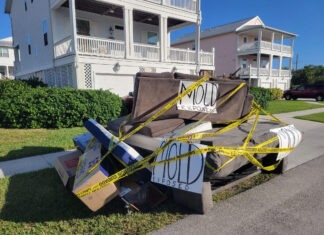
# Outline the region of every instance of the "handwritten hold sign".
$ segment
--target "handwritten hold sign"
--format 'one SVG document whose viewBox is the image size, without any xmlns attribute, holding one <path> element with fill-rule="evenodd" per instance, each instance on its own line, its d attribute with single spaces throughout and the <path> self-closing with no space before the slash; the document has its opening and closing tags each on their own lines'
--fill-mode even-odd
<svg viewBox="0 0 324 235">
<path fill-rule="evenodd" d="M 287 148 L 296 147 L 300 142 L 302 138 L 302 135 L 300 131 L 293 126 L 295 125 L 289 125 L 284 127 L 272 129 L 271 128 L 270 132 L 276 133 L 278 137 L 279 141 L 279 147 L 282 148 Z M 291 152 L 281 152 L 283 153 L 278 153 L 277 160 L 279 160 L 286 157 Z"/>
<path fill-rule="evenodd" d="M 192 155 L 185 158 L 175 160 L 171 161 L 178 156 L 197 149 L 201 148 L 205 148 L 206 146 L 198 144 L 192 144 L 177 142 L 173 142 L 167 147 L 156 157 L 155 162 L 158 162 L 166 160 L 172 160 L 158 165 L 153 168 L 152 173 L 151 181 L 157 183 L 170 187 L 192 192 L 200 194 L 202 193 L 202 189 L 204 170 L 205 165 L 206 153 L 201 153 L 196 155 Z M 162 140 L 161 146 L 164 146 L 166 142 Z"/>
<path fill-rule="evenodd" d="M 178 110 L 182 110 L 199 112 L 210 113 L 217 113 L 216 107 L 216 103 L 218 88 L 218 84 L 205 82 L 206 83 L 201 84 L 195 89 L 186 96 L 181 99 L 177 104 L 177 106 Z M 179 90 L 179 94 L 183 93 L 188 87 L 194 83 L 195 82 L 187 81 L 181 81 L 180 83 Z"/>
</svg>

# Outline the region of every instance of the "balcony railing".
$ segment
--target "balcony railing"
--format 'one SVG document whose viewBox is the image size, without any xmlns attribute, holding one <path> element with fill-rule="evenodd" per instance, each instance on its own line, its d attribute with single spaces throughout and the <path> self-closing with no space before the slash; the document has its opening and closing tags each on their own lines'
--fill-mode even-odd
<svg viewBox="0 0 324 235">
<path fill-rule="evenodd" d="M 194 12 L 196 12 L 196 7 L 197 1 L 195 0 L 147 0 L 145 1 L 153 2 L 159 4 L 173 7 L 182 9 L 187 10 Z"/>
<path fill-rule="evenodd" d="M 96 38 L 92 37 L 83 36 L 79 36 L 77 37 L 78 53 L 81 55 L 93 55 L 107 57 L 124 58 L 125 56 L 125 43 L 122 41 L 107 39 Z"/>
<path fill-rule="evenodd" d="M 264 49 L 274 51 L 289 53 L 292 53 L 292 47 L 275 43 L 264 41 L 258 42 L 260 41 L 254 41 L 256 42 L 249 43 L 245 43 L 239 46 L 237 50 L 239 51 L 237 52 L 244 52 L 257 50 Z"/>
<path fill-rule="evenodd" d="M 260 76 L 261 77 L 266 76 L 270 76 L 270 70 L 266 68 L 259 68 L 259 76 L 258 73 L 258 68 L 252 67 L 248 68 L 245 68 L 240 70 L 240 73 L 239 73 L 241 77 L 256 77 Z M 288 77 L 291 75 L 291 71 L 282 69 L 283 70 L 276 69 L 272 69 L 271 72 L 271 77 Z"/>
<path fill-rule="evenodd" d="M 154 61 L 158 61 L 160 58 L 160 49 L 158 46 L 145 44 L 138 43 L 134 43 L 134 54 L 135 58 L 149 60 Z"/>
<path fill-rule="evenodd" d="M 94 56 L 112 58 L 126 58 L 126 53 L 125 42 L 123 41 L 109 39 L 105 39 L 78 35 L 77 38 L 77 50 L 79 55 L 84 56 Z M 130 58 L 143 60 L 154 61 L 160 61 L 160 47 L 155 45 L 146 44 L 138 43 L 133 43 L 133 57 Z M 167 57 L 165 62 L 169 62 L 189 64 L 196 64 L 196 51 L 190 49 L 172 48 L 168 48 L 167 53 Z M 72 41 L 71 37 L 67 37 L 55 43 L 54 47 L 55 57 L 56 59 L 71 55 L 73 52 L 72 45 Z M 200 65 L 214 66 L 214 52 L 208 52 L 200 51 Z"/>
<path fill-rule="evenodd" d="M 54 54 L 55 58 L 58 58 L 69 55 L 73 52 L 72 45 L 72 39 L 71 37 L 67 37 L 61 40 L 56 43 L 55 42 L 54 49 Z"/>
</svg>

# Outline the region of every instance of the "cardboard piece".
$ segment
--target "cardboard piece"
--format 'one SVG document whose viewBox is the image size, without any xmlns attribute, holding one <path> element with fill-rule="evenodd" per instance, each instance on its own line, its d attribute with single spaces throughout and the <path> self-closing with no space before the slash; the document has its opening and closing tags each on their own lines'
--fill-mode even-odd
<svg viewBox="0 0 324 235">
<path fill-rule="evenodd" d="M 89 187 L 106 179 L 109 175 L 108 171 L 101 164 L 93 170 L 93 172 L 86 176 L 87 172 L 101 159 L 101 144 L 97 141 L 91 146 L 89 146 L 87 151 L 80 157 L 79 161 L 79 165 L 76 173 L 73 190 L 73 193 L 76 194 L 88 188 Z M 117 185 L 119 184 L 112 183 L 93 193 L 89 195 L 79 198 L 91 211 L 96 211 L 102 207 L 107 203 L 118 195 L 118 190 Z"/>
<path fill-rule="evenodd" d="M 58 174 L 62 181 L 64 186 L 68 188 L 72 188 L 73 184 L 73 180 L 75 175 L 77 166 L 79 159 L 82 154 L 82 152 L 78 150 L 71 152 L 57 158 L 55 162 L 55 168 Z"/>
</svg>

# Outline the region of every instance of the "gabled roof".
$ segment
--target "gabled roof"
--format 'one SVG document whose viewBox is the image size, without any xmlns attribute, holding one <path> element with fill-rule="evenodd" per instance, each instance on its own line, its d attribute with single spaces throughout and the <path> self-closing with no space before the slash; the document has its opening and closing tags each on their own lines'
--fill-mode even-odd
<svg viewBox="0 0 324 235">
<path fill-rule="evenodd" d="M 259 17 L 258 16 L 252 17 L 245 19 L 226 24 L 218 26 L 208 29 L 201 31 L 201 35 L 200 37 L 201 39 L 213 36 L 224 34 L 237 31 L 239 29 L 251 20 L 256 19 L 260 20 L 261 24 L 263 24 Z M 176 40 L 173 44 L 175 44 L 187 42 L 195 40 L 195 37 L 196 33 L 192 33 L 184 36 Z"/>
</svg>

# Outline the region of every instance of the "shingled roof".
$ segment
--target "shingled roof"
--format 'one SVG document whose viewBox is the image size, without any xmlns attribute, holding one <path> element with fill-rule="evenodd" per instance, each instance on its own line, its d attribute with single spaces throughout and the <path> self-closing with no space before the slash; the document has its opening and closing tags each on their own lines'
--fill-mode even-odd
<svg viewBox="0 0 324 235">
<path fill-rule="evenodd" d="M 235 32 L 238 28 L 242 26 L 251 20 L 257 17 L 258 16 L 256 16 L 245 19 L 226 24 L 218 26 L 208 29 L 201 31 L 201 35 L 200 37 L 201 39 L 213 36 L 224 34 L 232 32 Z M 181 37 L 173 42 L 172 44 L 176 44 L 183 43 L 195 40 L 195 37 L 196 33 L 192 33 Z"/>
</svg>

